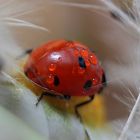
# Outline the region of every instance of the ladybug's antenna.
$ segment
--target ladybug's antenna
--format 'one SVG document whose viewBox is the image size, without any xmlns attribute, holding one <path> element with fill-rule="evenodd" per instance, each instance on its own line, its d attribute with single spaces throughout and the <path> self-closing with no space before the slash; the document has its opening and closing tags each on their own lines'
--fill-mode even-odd
<svg viewBox="0 0 140 140">
<path fill-rule="evenodd" d="M 32 48 L 30 49 L 28 49 L 26 50 L 15 59 L 20 59 L 27 55 L 31 54 L 33 50 Z"/>
</svg>

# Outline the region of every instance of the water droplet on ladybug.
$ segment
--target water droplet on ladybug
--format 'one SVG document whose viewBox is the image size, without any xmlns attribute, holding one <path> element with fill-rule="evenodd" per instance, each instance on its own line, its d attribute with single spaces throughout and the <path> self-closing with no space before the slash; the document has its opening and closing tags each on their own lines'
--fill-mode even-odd
<svg viewBox="0 0 140 140">
<path fill-rule="evenodd" d="M 78 67 L 78 73 L 80 74 L 84 74 L 85 73 L 85 69 L 84 69 L 80 67 Z"/>
<path fill-rule="evenodd" d="M 56 64 L 52 64 L 54 63 L 50 64 L 49 68 L 49 72 L 50 71 L 52 72 L 56 70 Z"/>
<path fill-rule="evenodd" d="M 89 67 L 90 66 L 90 62 L 87 58 L 85 61 L 86 66 Z"/>
<path fill-rule="evenodd" d="M 78 50 L 74 50 L 74 55 L 77 56 L 79 55 L 79 51 Z"/>
<path fill-rule="evenodd" d="M 98 63 L 97 59 L 95 55 L 90 55 L 90 62 L 95 65 Z"/>
<path fill-rule="evenodd" d="M 80 52 L 83 57 L 88 57 L 88 51 L 84 49 L 83 48 Z"/>
<path fill-rule="evenodd" d="M 98 83 L 98 79 L 96 78 L 91 79 L 93 80 L 93 85 L 97 85 Z"/>
<path fill-rule="evenodd" d="M 54 77 L 51 73 L 50 76 L 49 74 L 46 80 L 47 84 L 53 84 L 54 82 Z"/>
<path fill-rule="evenodd" d="M 67 47 L 73 47 L 74 46 L 72 41 L 68 41 L 66 44 Z"/>
</svg>

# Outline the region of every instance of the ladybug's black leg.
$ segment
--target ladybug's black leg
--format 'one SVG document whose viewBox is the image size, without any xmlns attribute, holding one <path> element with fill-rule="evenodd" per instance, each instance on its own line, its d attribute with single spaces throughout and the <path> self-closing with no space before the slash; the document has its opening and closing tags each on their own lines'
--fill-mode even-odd
<svg viewBox="0 0 140 140">
<path fill-rule="evenodd" d="M 71 97 L 67 95 L 58 95 L 52 94 L 48 92 L 43 92 L 39 97 L 36 104 L 36 107 L 43 98 L 43 96 L 48 96 L 60 99 L 69 100 L 70 100 Z"/>
<path fill-rule="evenodd" d="M 31 52 L 32 54 L 33 49 L 31 48 L 32 49 L 28 49 L 24 51 L 21 55 L 16 58 L 19 59 L 25 56 L 26 55 L 30 54 Z"/>
<path fill-rule="evenodd" d="M 103 73 L 102 80 L 102 86 L 98 93 L 99 94 L 101 94 L 103 90 L 107 85 L 107 82 L 105 73 Z"/>
<path fill-rule="evenodd" d="M 93 96 L 89 96 L 89 100 L 83 102 L 76 105 L 75 108 L 75 113 L 80 120 L 82 124 L 83 123 L 82 120 L 81 116 L 78 110 L 80 108 L 87 104 L 88 104 L 93 101 L 94 97 L 94 94 Z M 90 140 L 90 137 L 86 129 L 85 128 L 85 133 L 87 137 L 88 140 Z"/>
<path fill-rule="evenodd" d="M 83 102 L 76 105 L 75 108 L 75 114 L 76 114 L 78 118 L 80 118 L 81 123 L 82 121 L 81 117 L 78 110 L 78 109 L 87 104 L 93 101 L 94 97 L 94 94 L 93 96 L 89 96 L 89 100 Z"/>
</svg>

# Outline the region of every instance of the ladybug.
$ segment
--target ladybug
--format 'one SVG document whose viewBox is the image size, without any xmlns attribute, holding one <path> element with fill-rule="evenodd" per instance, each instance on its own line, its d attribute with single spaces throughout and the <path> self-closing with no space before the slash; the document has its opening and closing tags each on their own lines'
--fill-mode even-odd
<svg viewBox="0 0 140 140">
<path fill-rule="evenodd" d="M 79 104 L 75 106 L 75 111 L 78 116 L 79 116 L 78 112 L 78 108 L 90 102 L 94 99 L 94 95 L 102 90 L 105 85 L 106 81 L 105 75 L 104 71 L 99 62 L 95 54 L 91 51 L 84 45 L 76 41 L 56 40 L 55 41 L 51 41 L 33 50 L 28 50 L 27 53 L 30 53 L 28 58 L 25 64 L 24 69 L 25 75 L 33 82 L 43 88 L 47 92 L 43 92 L 38 99 L 37 106 L 43 97 L 44 96 L 50 96 L 62 99 L 70 100 L 71 96 L 89 96 L 89 100 L 86 101 Z"/>
</svg>

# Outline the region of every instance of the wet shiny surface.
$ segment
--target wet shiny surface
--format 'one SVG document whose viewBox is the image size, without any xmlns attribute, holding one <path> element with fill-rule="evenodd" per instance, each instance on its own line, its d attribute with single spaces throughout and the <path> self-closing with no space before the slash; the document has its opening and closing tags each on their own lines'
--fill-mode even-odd
<svg viewBox="0 0 140 140">
<path fill-rule="evenodd" d="M 102 82 L 103 70 L 101 66 L 98 62 L 97 57 L 84 45 L 75 41 L 58 40 L 54 41 L 51 41 L 35 49 L 31 54 L 27 60 L 25 66 L 25 70 L 29 79 L 38 84 L 44 88 L 48 88 L 49 89 L 65 95 L 76 96 L 89 96 L 97 93 L 102 87 Z M 88 90 L 84 88 L 83 87 L 86 82 L 87 81 L 93 81 L 90 87 Z M 60 83 L 56 85 L 56 81 Z M 28 74 L 30 69 L 30 74 Z"/>
</svg>

